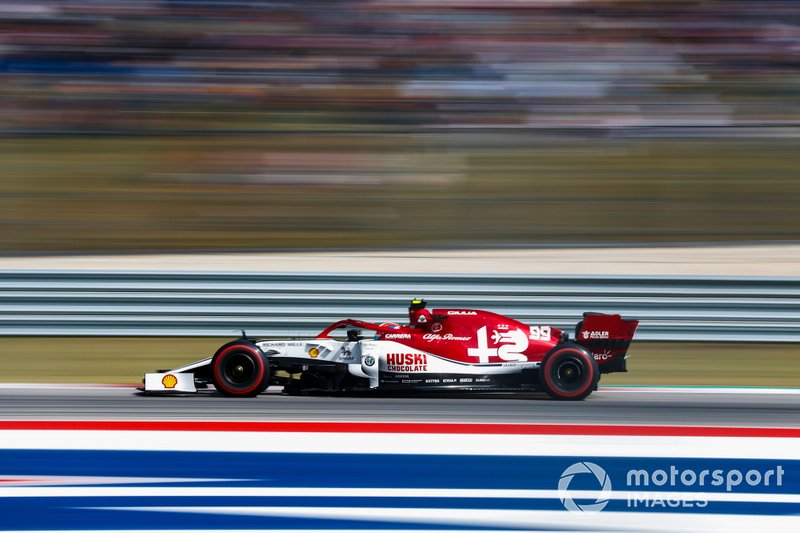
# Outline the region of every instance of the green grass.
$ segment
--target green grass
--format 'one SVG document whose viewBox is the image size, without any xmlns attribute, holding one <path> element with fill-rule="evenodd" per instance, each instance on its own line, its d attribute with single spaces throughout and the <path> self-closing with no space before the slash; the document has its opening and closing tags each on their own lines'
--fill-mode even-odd
<svg viewBox="0 0 800 533">
<path fill-rule="evenodd" d="M 800 387 L 800 345 L 795 344 L 673 343 L 634 343 L 629 351 L 628 372 L 611 374 L 603 377 L 603 384 L 682 385 L 770 386 L 781 387 Z"/>
<path fill-rule="evenodd" d="M 32 338 L 4 337 L 0 340 L 0 382 L 80 383 L 111 383 L 132 384 L 139 383 L 144 372 L 173 367 L 212 355 L 216 348 L 228 339 L 202 338 L 56 338 L 42 337 Z M 629 373 L 605 375 L 602 384 L 768 386 L 800 387 L 800 346 L 787 344 L 760 345 L 755 344 L 653 343 L 634 343 L 629 353 Z"/>
<path fill-rule="evenodd" d="M 168 249 L 244 249 L 408 246 L 477 243 L 662 242 L 800 239 L 795 199 L 800 195 L 800 167 L 797 163 L 797 143 L 792 139 L 621 140 L 526 133 L 505 134 L 500 138 L 475 133 L 412 135 L 389 133 L 369 135 L 278 134 L 269 136 L 157 137 L 5 138 L 0 146 L 0 226 L 0 252 L 161 250 Z"/>
<path fill-rule="evenodd" d="M 0 381 L 11 382 L 130 384 L 139 384 L 144 372 L 172 368 L 213 355 L 214 351 L 229 339 L 199 338 L 62 338 L 40 337 L 29 338 L 3 337 L 0 341 L 0 367 L 2 371 Z"/>
</svg>

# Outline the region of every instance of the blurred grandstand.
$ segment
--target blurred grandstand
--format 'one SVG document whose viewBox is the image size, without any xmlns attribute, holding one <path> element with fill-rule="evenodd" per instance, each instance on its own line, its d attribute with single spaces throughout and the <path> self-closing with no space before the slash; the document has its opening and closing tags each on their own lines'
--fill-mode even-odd
<svg viewBox="0 0 800 533">
<path fill-rule="evenodd" d="M 800 193 L 800 11 L 795 0 L 735 1 L 331 0 L 294 2 L 187 0 L 0 1 L 0 219 L 1 252 L 378 246 L 757 240 L 796 240 L 800 235 L 795 197 Z"/>
</svg>

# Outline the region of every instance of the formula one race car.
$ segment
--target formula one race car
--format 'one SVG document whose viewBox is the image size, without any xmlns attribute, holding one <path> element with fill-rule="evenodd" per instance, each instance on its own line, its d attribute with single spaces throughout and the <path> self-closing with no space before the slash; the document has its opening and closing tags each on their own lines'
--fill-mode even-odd
<svg viewBox="0 0 800 533">
<path fill-rule="evenodd" d="M 224 396 L 256 396 L 271 385 L 283 385 L 286 393 L 300 393 L 373 390 L 462 391 L 526 391 L 543 390 L 553 398 L 565 400 L 581 400 L 596 389 L 601 373 L 626 372 L 626 353 L 638 324 L 637 320 L 626 320 L 617 315 L 587 313 L 575 329 L 575 341 L 570 341 L 568 333 L 551 326 L 526 324 L 495 313 L 469 309 L 427 309 L 424 300 L 414 299 L 409 308 L 409 324 L 382 323 L 377 324 L 351 319 L 337 321 L 315 337 L 283 340 L 262 340 L 243 337 L 221 347 L 212 357 L 168 371 L 145 374 L 143 391 L 147 393 L 194 392 L 211 384 Z M 345 329 L 345 338 L 336 338 L 331 335 L 338 329 Z M 365 329 L 373 333 L 362 337 Z"/>
</svg>

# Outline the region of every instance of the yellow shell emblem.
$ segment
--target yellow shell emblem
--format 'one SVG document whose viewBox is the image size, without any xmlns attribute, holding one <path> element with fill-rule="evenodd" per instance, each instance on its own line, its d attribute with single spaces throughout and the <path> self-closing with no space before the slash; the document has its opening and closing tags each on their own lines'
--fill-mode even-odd
<svg viewBox="0 0 800 533">
<path fill-rule="evenodd" d="M 311 358 L 315 358 L 319 356 L 320 352 L 317 348 L 311 348 L 308 352 L 308 353 Z"/>
<path fill-rule="evenodd" d="M 177 385 L 178 381 L 175 375 L 170 374 L 166 374 L 162 379 L 162 385 L 167 389 L 173 389 Z"/>
</svg>

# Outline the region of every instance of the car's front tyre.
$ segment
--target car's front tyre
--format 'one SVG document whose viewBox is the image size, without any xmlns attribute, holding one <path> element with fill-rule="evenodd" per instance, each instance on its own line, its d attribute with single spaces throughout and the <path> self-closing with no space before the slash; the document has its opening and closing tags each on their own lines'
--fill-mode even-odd
<svg viewBox="0 0 800 533">
<path fill-rule="evenodd" d="M 545 392 L 553 398 L 560 400 L 580 400 L 585 398 L 596 388 L 600 374 L 598 364 L 587 350 L 579 345 L 570 344 L 557 347 L 545 356 L 540 367 L 540 383 Z"/>
<path fill-rule="evenodd" d="M 264 391 L 268 386 L 270 377 L 268 360 L 264 353 L 254 344 L 243 341 L 236 341 L 220 348 L 213 357 L 211 363 L 211 375 L 214 386 L 222 395 L 234 397 L 250 397 L 255 396 Z"/>
</svg>

